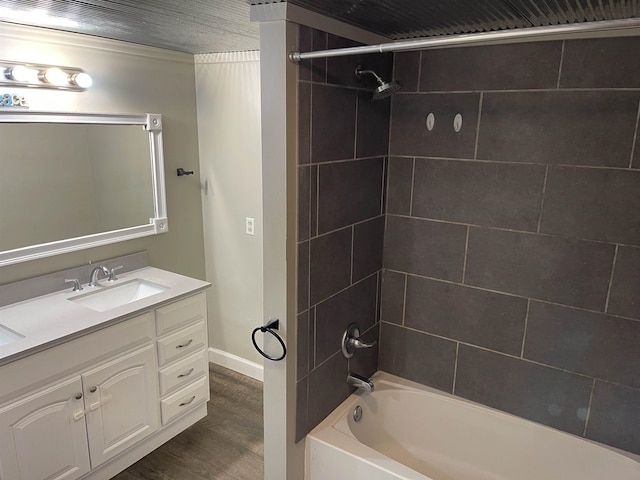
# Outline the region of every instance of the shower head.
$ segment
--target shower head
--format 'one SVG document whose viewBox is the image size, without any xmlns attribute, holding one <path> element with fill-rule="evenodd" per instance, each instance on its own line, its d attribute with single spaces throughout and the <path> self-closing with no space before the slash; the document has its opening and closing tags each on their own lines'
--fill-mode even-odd
<svg viewBox="0 0 640 480">
<path fill-rule="evenodd" d="M 399 82 L 395 81 L 386 82 L 378 75 L 372 70 L 364 70 L 359 64 L 356 68 L 355 73 L 357 79 L 360 80 L 364 74 L 369 74 L 375 77 L 378 85 L 372 93 L 371 99 L 376 100 L 387 98 L 396 92 L 401 88 L 401 84 Z"/>
</svg>

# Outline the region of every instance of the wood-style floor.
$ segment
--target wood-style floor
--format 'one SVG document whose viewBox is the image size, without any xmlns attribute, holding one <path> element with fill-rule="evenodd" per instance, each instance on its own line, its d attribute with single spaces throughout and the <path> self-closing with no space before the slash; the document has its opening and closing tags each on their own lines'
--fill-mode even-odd
<svg viewBox="0 0 640 480">
<path fill-rule="evenodd" d="M 220 366 L 210 364 L 210 381 L 211 399 L 208 405 L 208 416 L 177 436 L 112 479 L 117 480 L 263 480 L 263 420 L 262 383 Z"/>
</svg>

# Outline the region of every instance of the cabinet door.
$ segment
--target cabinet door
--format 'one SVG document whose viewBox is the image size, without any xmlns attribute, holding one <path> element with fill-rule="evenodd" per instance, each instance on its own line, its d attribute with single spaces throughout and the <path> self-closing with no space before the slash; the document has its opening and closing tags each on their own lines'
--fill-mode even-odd
<svg viewBox="0 0 640 480">
<path fill-rule="evenodd" d="M 1 409 L 0 410 L 0 479 L 38 480 L 71 480 L 79 478 L 90 470 L 89 456 L 87 443 L 81 380 L 79 375 L 36 392 Z"/>
<path fill-rule="evenodd" d="M 81 376 L 84 390 L 89 447 L 92 467 L 94 468 L 132 446 L 158 429 L 159 423 L 159 411 L 154 346 L 150 345 L 119 357 Z"/>
</svg>

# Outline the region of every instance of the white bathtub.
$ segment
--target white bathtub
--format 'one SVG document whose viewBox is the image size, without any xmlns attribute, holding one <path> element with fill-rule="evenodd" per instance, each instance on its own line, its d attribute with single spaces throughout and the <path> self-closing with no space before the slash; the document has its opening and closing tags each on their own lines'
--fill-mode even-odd
<svg viewBox="0 0 640 480">
<path fill-rule="evenodd" d="M 353 394 L 306 437 L 305 480 L 602 480 L 640 480 L 640 457 L 623 453 L 557 430 L 507 414 L 380 372 L 374 376 L 375 392 L 371 394 Z M 353 414 L 356 405 L 361 405 L 363 415 L 359 422 L 354 421 Z"/>
</svg>

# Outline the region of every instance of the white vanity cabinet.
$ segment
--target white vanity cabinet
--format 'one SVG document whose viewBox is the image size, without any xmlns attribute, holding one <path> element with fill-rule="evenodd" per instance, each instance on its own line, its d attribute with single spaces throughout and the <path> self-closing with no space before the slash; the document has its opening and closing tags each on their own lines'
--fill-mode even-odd
<svg viewBox="0 0 640 480">
<path fill-rule="evenodd" d="M 111 477 L 206 415 L 206 402 L 209 398 L 207 348 L 206 303 L 205 294 L 200 292 L 48 349 L 0 367 L 0 480 L 46 480 L 103 479 Z"/>
</svg>

